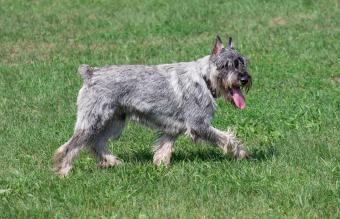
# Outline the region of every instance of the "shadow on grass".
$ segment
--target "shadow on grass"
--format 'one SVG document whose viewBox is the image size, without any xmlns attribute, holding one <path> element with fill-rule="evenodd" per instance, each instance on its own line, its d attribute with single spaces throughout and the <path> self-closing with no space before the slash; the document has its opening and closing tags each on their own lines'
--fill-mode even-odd
<svg viewBox="0 0 340 219">
<path fill-rule="evenodd" d="M 227 160 L 229 161 L 233 159 L 229 156 L 224 155 L 221 151 L 215 148 L 208 148 L 210 149 L 191 151 L 187 151 L 180 153 L 174 153 L 171 161 L 174 163 L 184 161 L 218 161 Z"/>
<path fill-rule="evenodd" d="M 273 158 L 273 157 L 278 155 L 278 151 L 272 146 L 269 147 L 264 149 L 254 149 L 251 153 L 251 155 L 250 160 L 259 161 L 269 160 Z"/>
<path fill-rule="evenodd" d="M 186 151 L 174 152 L 171 159 L 171 162 L 174 163 L 185 161 L 231 161 L 236 160 L 230 156 L 224 154 L 216 148 L 205 148 L 204 150 Z M 278 155 L 278 151 L 272 146 L 264 149 L 255 149 L 251 152 L 250 150 L 251 156 L 247 161 L 262 161 L 269 160 Z M 153 158 L 152 152 L 143 150 L 129 155 L 120 154 L 119 156 L 126 162 L 136 162 L 147 163 L 152 162 Z"/>
</svg>

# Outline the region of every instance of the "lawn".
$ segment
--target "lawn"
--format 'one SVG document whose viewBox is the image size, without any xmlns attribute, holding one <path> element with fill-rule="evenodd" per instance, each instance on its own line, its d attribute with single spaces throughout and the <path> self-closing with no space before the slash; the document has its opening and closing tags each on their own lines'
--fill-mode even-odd
<svg viewBox="0 0 340 219">
<path fill-rule="evenodd" d="M 340 3 L 336 0 L 315 1 L 309 0 L 289 0 L 282 2 L 266 0 L 248 0 L 210 1 L 206 0 L 172 1 L 103 0 L 99 1 L 36 1 L 0 0 L 0 218 L 340 218 Z M 219 99 L 213 126 L 224 130 L 233 126 L 253 156 L 251 160 L 237 161 L 223 155 L 220 150 L 208 144 L 195 145 L 186 137 L 180 137 L 176 143 L 170 168 L 155 168 L 152 162 L 151 146 L 157 135 L 156 131 L 130 122 L 120 139 L 109 144 L 110 150 L 124 161 L 124 166 L 104 170 L 97 167 L 96 162 L 87 152 L 82 153 L 76 160 L 73 170 L 67 178 L 61 179 L 52 172 L 52 156 L 55 150 L 71 136 L 76 118 L 76 97 L 82 81 L 76 72 L 79 65 L 85 63 L 95 66 L 103 66 L 113 64 L 155 64 L 194 60 L 209 54 L 217 33 L 224 37 L 233 36 L 236 48 L 251 60 L 250 71 L 254 79 L 253 86 L 247 95 L 247 108 L 241 111 Z"/>
</svg>

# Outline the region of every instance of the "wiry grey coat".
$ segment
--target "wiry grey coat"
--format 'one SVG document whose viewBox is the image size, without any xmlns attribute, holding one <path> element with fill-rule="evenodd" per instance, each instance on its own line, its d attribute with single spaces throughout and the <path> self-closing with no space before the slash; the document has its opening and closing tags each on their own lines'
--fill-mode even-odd
<svg viewBox="0 0 340 219">
<path fill-rule="evenodd" d="M 234 50 L 230 44 L 228 49 L 224 49 L 219 36 L 215 44 L 212 55 L 206 56 L 196 61 L 157 65 L 117 65 L 101 68 L 92 68 L 87 65 L 81 65 L 78 70 L 85 82 L 79 92 L 77 103 L 78 109 L 75 132 L 71 139 L 58 149 L 55 156 L 55 170 L 61 175 L 66 175 L 71 168 L 71 162 L 80 149 L 88 145 L 99 160 L 101 166 L 106 167 L 122 163 L 117 158 L 106 150 L 106 144 L 109 138 L 118 138 L 123 130 L 125 122 L 129 119 L 134 120 L 161 131 L 163 135 L 157 142 L 155 148 L 154 163 L 157 165 L 169 163 L 173 144 L 177 136 L 182 133 L 186 133 L 194 139 L 198 138 L 210 141 L 221 147 L 224 151 L 232 154 L 238 158 L 246 157 L 247 153 L 231 131 L 222 132 L 210 126 L 210 122 L 215 109 L 215 96 L 223 96 L 227 99 L 234 100 L 236 106 L 241 105 L 236 101 L 240 101 L 243 109 L 244 97 L 239 91 L 241 86 L 246 84 L 239 82 L 244 75 L 250 78 L 246 70 L 245 59 Z M 242 60 L 239 67 L 235 69 L 234 60 Z M 220 63 L 224 63 L 222 67 Z"/>
</svg>

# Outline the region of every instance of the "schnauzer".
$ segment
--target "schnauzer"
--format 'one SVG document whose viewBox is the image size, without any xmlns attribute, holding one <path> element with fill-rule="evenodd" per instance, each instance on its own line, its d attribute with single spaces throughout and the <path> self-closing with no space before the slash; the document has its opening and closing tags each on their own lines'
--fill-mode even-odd
<svg viewBox="0 0 340 219">
<path fill-rule="evenodd" d="M 127 120 L 133 120 L 160 131 L 162 134 L 155 144 L 153 161 L 155 165 L 169 165 L 173 146 L 177 136 L 183 133 L 187 134 L 195 141 L 199 139 L 211 142 L 219 147 L 226 153 L 230 154 L 239 160 L 248 157 L 248 153 L 242 144 L 231 130 L 224 132 L 212 127 L 210 123 L 216 107 L 215 98 L 222 97 L 238 108 L 243 110 L 246 106 L 245 99 L 241 90 L 247 90 L 251 87 L 252 81 L 247 69 L 247 59 L 237 52 L 233 47 L 231 37 L 225 49 L 218 35 L 211 54 L 195 61 L 156 65 L 116 65 L 100 68 L 92 68 L 87 65 L 81 65 L 78 70 L 84 81 L 83 86 L 79 92 L 77 102 L 77 119 L 73 136 L 56 151 L 54 158 L 54 168 L 58 175 L 65 176 L 71 170 L 73 158 L 87 145 L 97 158 L 101 167 L 108 167 L 117 165 L 122 162 L 105 148 L 109 139 L 117 139 L 121 134 Z"/>
</svg>

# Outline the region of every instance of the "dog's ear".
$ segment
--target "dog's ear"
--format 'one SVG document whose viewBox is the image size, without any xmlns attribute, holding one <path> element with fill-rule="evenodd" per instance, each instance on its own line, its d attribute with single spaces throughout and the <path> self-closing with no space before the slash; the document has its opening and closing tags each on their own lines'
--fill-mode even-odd
<svg viewBox="0 0 340 219">
<path fill-rule="evenodd" d="M 215 55 L 219 55 L 224 47 L 222 42 L 221 38 L 217 35 L 215 42 L 214 49 L 213 47 L 212 54 Z"/>
<path fill-rule="evenodd" d="M 229 37 L 228 43 L 228 47 L 229 49 L 233 49 L 234 48 L 232 40 L 232 37 Z"/>
</svg>

